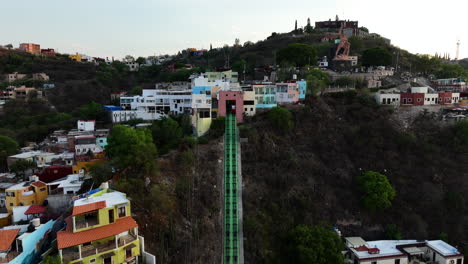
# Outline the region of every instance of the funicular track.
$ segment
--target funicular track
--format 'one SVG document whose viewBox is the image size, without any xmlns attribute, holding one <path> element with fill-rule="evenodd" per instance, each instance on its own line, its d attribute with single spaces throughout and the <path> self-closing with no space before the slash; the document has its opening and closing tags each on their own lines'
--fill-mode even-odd
<svg viewBox="0 0 468 264">
<path fill-rule="evenodd" d="M 224 247 L 223 258 L 224 264 L 234 264 L 241 263 L 239 232 L 239 203 L 238 180 L 239 170 L 238 157 L 238 134 L 236 116 L 232 114 L 228 114 L 225 121 L 224 158 L 224 229 L 223 238 Z"/>
</svg>

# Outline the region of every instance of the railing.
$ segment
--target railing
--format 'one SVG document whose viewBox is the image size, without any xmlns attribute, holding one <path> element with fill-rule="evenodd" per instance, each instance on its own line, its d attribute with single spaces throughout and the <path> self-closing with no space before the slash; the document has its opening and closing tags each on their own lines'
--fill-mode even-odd
<svg viewBox="0 0 468 264">
<path fill-rule="evenodd" d="M 97 225 L 100 222 L 96 219 L 89 219 L 91 220 L 81 221 L 77 221 L 75 225 L 75 229 L 80 229 L 89 227 Z"/>
<path fill-rule="evenodd" d="M 65 263 L 71 261 L 76 260 L 80 258 L 78 252 L 63 252 L 62 254 L 63 262 Z"/>
<path fill-rule="evenodd" d="M 130 234 L 128 234 L 128 235 L 120 237 L 118 240 L 118 246 L 121 247 L 136 240 L 137 239 L 136 236 L 134 236 Z"/>
<path fill-rule="evenodd" d="M 82 246 L 82 258 L 83 258 L 101 253 L 111 250 L 112 250 L 116 249 L 115 240 L 113 240 L 106 243 L 100 244 L 96 244 L 84 246 Z"/>
</svg>

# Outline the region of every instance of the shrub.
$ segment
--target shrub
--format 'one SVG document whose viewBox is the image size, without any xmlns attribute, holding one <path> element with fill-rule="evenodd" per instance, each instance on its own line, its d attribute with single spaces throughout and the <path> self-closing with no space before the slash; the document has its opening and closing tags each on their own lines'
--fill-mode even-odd
<svg viewBox="0 0 468 264">
<path fill-rule="evenodd" d="M 275 127 L 284 131 L 288 131 L 292 129 L 294 124 L 292 120 L 292 115 L 290 111 L 282 107 L 278 106 L 273 108 L 268 112 L 268 118 L 270 121 Z"/>
<path fill-rule="evenodd" d="M 395 197 L 396 193 L 393 187 L 388 180 L 386 176 L 376 172 L 372 171 L 365 171 L 358 179 L 359 188 L 362 194 L 362 200 L 364 207 L 372 211 L 376 211 L 383 210 L 392 206 L 392 201 Z"/>
</svg>

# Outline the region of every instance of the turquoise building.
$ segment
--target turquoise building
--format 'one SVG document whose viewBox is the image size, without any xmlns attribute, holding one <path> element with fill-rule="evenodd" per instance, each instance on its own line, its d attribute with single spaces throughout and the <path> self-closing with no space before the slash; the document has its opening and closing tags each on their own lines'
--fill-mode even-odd
<svg viewBox="0 0 468 264">
<path fill-rule="evenodd" d="M 299 85 L 299 100 L 304 100 L 306 96 L 307 88 L 307 82 L 305 81 L 299 81 L 295 82 Z"/>
</svg>

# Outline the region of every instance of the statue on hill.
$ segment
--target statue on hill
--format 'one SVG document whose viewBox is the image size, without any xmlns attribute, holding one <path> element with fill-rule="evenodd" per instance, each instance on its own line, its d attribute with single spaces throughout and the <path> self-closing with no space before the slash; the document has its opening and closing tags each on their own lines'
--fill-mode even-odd
<svg viewBox="0 0 468 264">
<path fill-rule="evenodd" d="M 339 31 L 340 38 L 340 42 L 336 51 L 335 57 L 334 60 L 348 60 L 349 56 L 350 48 L 350 44 L 347 37 L 346 36 L 343 31 L 344 27 L 344 25 L 343 23 Z"/>
<path fill-rule="evenodd" d="M 307 24 L 304 29 L 304 32 L 307 33 L 312 33 L 313 31 L 313 27 L 311 25 L 310 18 L 307 19 Z"/>
</svg>

